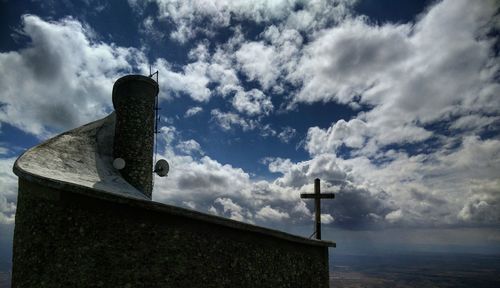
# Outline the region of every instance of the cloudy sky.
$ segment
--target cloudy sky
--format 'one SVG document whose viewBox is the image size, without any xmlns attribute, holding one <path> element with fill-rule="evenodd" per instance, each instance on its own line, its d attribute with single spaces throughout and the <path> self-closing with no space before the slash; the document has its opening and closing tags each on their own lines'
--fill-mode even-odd
<svg viewBox="0 0 500 288">
<path fill-rule="evenodd" d="M 264 1 L 196 0 L 62 1 L 23 1 L 1 0 L 0 5 L 0 249 L 3 256 L 10 253 L 16 207 L 17 179 L 11 171 L 14 160 L 26 149 L 59 133 L 105 116 L 112 111 L 111 90 L 115 80 L 129 73 L 148 74 L 150 66 L 159 71 L 161 117 L 158 153 L 172 164 L 169 178 L 156 179 L 153 199 L 159 201 L 306 236 L 312 233 L 313 202 L 300 200 L 299 193 L 313 192 L 313 178 L 322 178 L 322 192 L 336 192 L 336 199 L 323 202 L 323 238 L 337 241 L 339 254 L 393 249 L 455 251 L 500 252 L 500 65 L 499 56 L 500 6 L 498 1 L 282 0 Z"/>
</svg>

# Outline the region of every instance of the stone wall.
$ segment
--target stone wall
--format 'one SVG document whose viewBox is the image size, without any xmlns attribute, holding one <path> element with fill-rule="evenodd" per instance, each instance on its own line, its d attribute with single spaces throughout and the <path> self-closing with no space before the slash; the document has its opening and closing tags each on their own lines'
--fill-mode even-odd
<svg viewBox="0 0 500 288">
<path fill-rule="evenodd" d="M 99 193 L 87 188 L 72 190 L 65 186 L 51 187 L 42 181 L 20 177 L 14 241 L 13 287 L 265 287 L 328 287 L 328 246 L 332 246 L 331 242 L 311 240 L 276 231 L 189 210 L 145 200 L 140 200 L 104 193 Z"/>
<path fill-rule="evenodd" d="M 113 88 L 112 99 L 116 114 L 116 121 L 113 152 L 114 158 L 121 158 L 125 160 L 126 165 L 120 172 L 124 179 L 151 199 L 152 193 L 152 182 L 154 139 L 155 113 L 155 102 L 159 89 L 158 85 L 155 81 L 148 77 L 140 75 L 128 75 L 121 78 L 116 81 Z"/>
</svg>

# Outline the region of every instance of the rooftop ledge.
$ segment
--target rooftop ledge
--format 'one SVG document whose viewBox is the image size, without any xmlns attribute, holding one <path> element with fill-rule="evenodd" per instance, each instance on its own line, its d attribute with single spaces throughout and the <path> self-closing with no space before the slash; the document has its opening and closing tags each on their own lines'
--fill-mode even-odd
<svg viewBox="0 0 500 288">
<path fill-rule="evenodd" d="M 310 239 L 221 217 L 161 203 L 152 201 L 123 179 L 118 171 L 112 165 L 112 153 L 115 117 L 114 112 L 107 117 L 61 134 L 28 150 L 17 159 L 13 168 L 14 173 L 19 177 L 28 181 L 52 188 L 69 191 L 104 200 L 178 216 L 223 226 L 238 230 L 253 232 L 293 242 L 316 246 L 335 247 L 335 242 Z"/>
</svg>

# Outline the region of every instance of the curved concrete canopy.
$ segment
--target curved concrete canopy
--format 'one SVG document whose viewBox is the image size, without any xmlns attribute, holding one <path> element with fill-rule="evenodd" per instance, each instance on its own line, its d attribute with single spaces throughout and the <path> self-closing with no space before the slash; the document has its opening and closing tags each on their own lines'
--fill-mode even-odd
<svg viewBox="0 0 500 288">
<path fill-rule="evenodd" d="M 74 186 L 69 188 L 91 188 L 103 192 L 141 199 L 148 199 L 143 194 L 123 179 L 118 170 L 113 167 L 112 151 L 115 120 L 115 114 L 113 113 L 107 117 L 61 134 L 43 143 L 28 150 L 18 158 L 14 166 L 14 172 L 21 177 L 36 178 L 37 182 L 51 186 Z"/>
</svg>

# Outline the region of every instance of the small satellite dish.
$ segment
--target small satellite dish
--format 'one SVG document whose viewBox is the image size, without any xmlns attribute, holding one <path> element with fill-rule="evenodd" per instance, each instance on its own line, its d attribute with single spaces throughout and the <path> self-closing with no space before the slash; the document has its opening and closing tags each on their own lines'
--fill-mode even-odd
<svg viewBox="0 0 500 288">
<path fill-rule="evenodd" d="M 124 159 L 120 158 L 115 158 L 117 159 L 114 159 L 113 163 L 113 167 L 119 170 L 123 169 L 125 167 L 125 163 L 126 164 Z"/>
<path fill-rule="evenodd" d="M 169 165 L 167 161 L 163 159 L 161 159 L 157 161 L 154 168 L 154 171 L 158 176 L 163 177 L 167 176 L 169 171 Z"/>
</svg>

